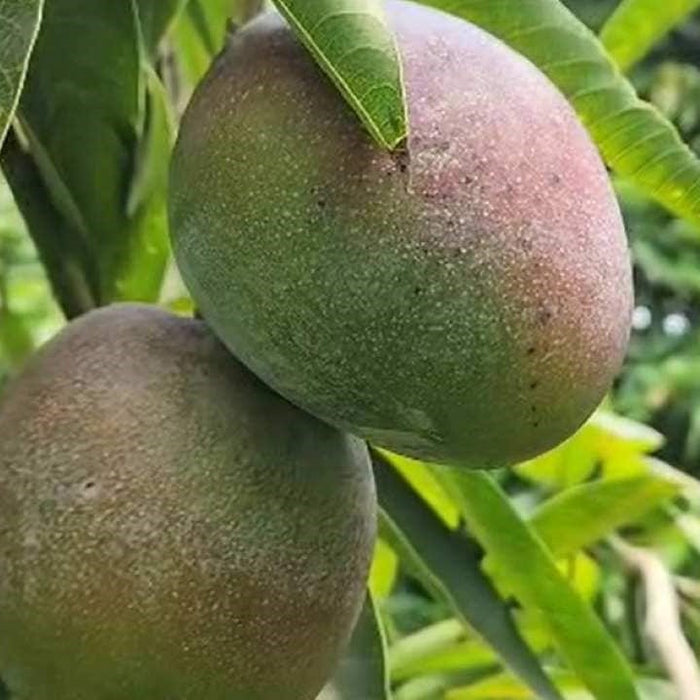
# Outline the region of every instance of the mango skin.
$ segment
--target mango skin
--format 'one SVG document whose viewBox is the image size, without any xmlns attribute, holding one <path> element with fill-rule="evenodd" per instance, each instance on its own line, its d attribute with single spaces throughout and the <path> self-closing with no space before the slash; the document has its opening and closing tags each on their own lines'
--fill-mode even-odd
<svg viewBox="0 0 700 700">
<path fill-rule="evenodd" d="M 181 319 L 151 308 L 127 305 L 94 312 L 70 325 L 38 355 L 11 387 L 0 408 L 0 673 L 14 699 L 42 700 L 313 700 L 332 673 L 361 609 L 375 532 L 375 493 L 366 446 L 300 411 L 272 392 L 237 362 L 201 322 Z"/>
<path fill-rule="evenodd" d="M 475 26 L 432 9 L 397 0 L 386 7 L 403 58 L 410 126 L 405 152 L 390 154 L 374 144 L 343 100 L 280 18 L 268 14 L 237 33 L 194 95 L 184 118 L 171 170 L 170 231 L 181 272 L 202 313 L 230 349 L 259 376 L 288 399 L 325 420 L 384 447 L 415 458 L 470 467 L 497 467 L 533 457 L 569 437 L 599 404 L 621 364 L 628 339 L 633 295 L 628 250 L 619 209 L 599 155 L 564 97 L 530 62 Z"/>
</svg>

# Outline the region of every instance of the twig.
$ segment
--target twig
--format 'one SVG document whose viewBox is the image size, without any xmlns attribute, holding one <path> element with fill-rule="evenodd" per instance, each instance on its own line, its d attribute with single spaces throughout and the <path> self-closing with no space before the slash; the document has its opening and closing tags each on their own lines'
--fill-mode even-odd
<svg viewBox="0 0 700 700">
<path fill-rule="evenodd" d="M 698 700 L 700 696 L 700 668 L 692 650 L 682 631 L 678 598 L 671 574 L 657 555 L 647 550 L 629 545 L 619 538 L 615 537 L 610 540 L 614 549 L 629 569 L 636 572 L 642 580 L 645 592 L 646 610 L 644 633 L 653 645 L 677 692 L 678 700 Z"/>
</svg>

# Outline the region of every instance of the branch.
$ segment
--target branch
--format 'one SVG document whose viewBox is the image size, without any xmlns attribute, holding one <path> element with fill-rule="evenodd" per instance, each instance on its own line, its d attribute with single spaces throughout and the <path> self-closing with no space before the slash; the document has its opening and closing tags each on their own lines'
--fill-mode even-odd
<svg viewBox="0 0 700 700">
<path fill-rule="evenodd" d="M 640 576 L 644 587 L 646 603 L 645 634 L 654 647 L 660 659 L 676 689 L 679 700 L 698 700 L 700 696 L 700 668 L 692 650 L 682 631 L 678 599 L 671 574 L 658 556 L 648 550 L 634 547 L 616 537 L 611 539 L 611 544 L 626 566 Z"/>
</svg>

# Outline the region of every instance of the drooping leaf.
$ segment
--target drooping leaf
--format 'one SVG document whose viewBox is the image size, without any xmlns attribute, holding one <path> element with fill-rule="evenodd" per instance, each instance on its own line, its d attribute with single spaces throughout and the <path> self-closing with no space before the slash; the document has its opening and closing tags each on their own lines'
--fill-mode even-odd
<svg viewBox="0 0 700 700">
<path fill-rule="evenodd" d="M 424 4 L 439 8 L 471 21 L 497 36 L 528 58 L 546 74 L 569 99 L 612 169 L 629 180 L 676 215 L 700 224 L 700 159 L 684 144 L 674 126 L 653 107 L 639 99 L 633 87 L 623 76 L 596 36 L 558 0 L 423 0 Z"/>
<path fill-rule="evenodd" d="M 46 7 L 43 25 L 30 65 L 18 115 L 34 168 L 33 204 L 22 207 L 23 194 L 17 191 L 17 181 L 11 184 L 42 255 L 49 264 L 53 254 L 42 249 L 48 236 L 57 239 L 50 244 L 59 250 L 73 250 L 81 285 L 88 288 L 94 305 L 120 299 L 154 300 L 157 296 L 168 251 L 165 209 L 166 171 L 171 138 L 166 102 L 154 87 L 158 82 L 145 60 L 135 2 L 114 2 L 110 0 L 53 0 Z M 30 206 L 44 212 L 53 221 L 53 232 L 38 229 Z"/>
<path fill-rule="evenodd" d="M 591 609 L 570 585 L 560 571 L 547 547 L 534 531 L 518 514 L 491 476 L 480 472 L 449 470 L 443 467 L 440 471 L 444 482 L 460 505 L 462 514 L 469 528 L 500 572 L 508 577 L 508 587 L 526 608 L 537 613 L 561 652 L 582 681 L 596 697 L 620 700 L 639 700 L 632 672 L 612 637 Z"/>
<path fill-rule="evenodd" d="M 340 663 L 332 681 L 318 700 L 339 700 L 390 700 L 389 680 L 385 663 L 386 645 L 379 617 L 372 599 L 369 595 L 353 635 L 350 646 Z"/>
<path fill-rule="evenodd" d="M 544 700 L 553 700 L 561 697 L 542 669 L 536 656 L 525 643 L 518 632 L 506 604 L 498 595 L 490 581 L 481 570 L 480 554 L 459 532 L 451 530 L 443 523 L 384 458 L 375 454 L 375 476 L 381 509 L 380 528 L 382 536 L 398 554 L 404 566 L 413 573 L 436 598 L 448 604 L 458 618 L 472 629 L 491 646 L 505 665 Z"/>
<path fill-rule="evenodd" d="M 335 84 L 377 142 L 388 150 L 397 147 L 407 136 L 407 119 L 399 53 L 393 35 L 386 22 L 381 0 L 273 0 L 276 6 L 321 67 Z"/>
<path fill-rule="evenodd" d="M 0 72 L 2 76 L 0 83 L 0 144 L 2 143 L 15 110 L 23 84 L 29 60 L 40 25 L 43 4 L 43 0 L 8 0 L 2 4 L 0 15 Z"/>
<path fill-rule="evenodd" d="M 530 524 L 555 557 L 568 556 L 606 536 L 622 525 L 633 522 L 651 510 L 678 493 L 680 489 L 677 485 L 653 476 L 643 476 L 627 479 L 598 481 L 579 485 L 564 491 L 548 500 L 537 509 L 530 520 Z"/>
<path fill-rule="evenodd" d="M 694 10 L 700 7 L 700 0 L 622 0 L 601 30 L 601 39 L 604 46 L 622 70 L 627 70 L 646 55 L 651 48 L 675 26 L 680 23 Z"/>
</svg>

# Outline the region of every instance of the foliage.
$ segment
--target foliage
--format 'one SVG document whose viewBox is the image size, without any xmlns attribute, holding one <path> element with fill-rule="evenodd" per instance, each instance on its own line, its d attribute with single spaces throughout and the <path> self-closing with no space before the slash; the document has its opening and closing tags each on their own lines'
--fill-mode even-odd
<svg viewBox="0 0 700 700">
<path fill-rule="evenodd" d="M 31 53 L 38 32 L 43 4 L 43 0 L 12 0 L 3 5 L 2 17 L 0 21 L 0 36 L 2 40 L 2 48 L 0 52 L 0 66 L 2 66 L 3 81 L 0 85 L 0 142 L 4 139 L 19 98 Z"/>
<path fill-rule="evenodd" d="M 386 148 L 393 149 L 406 138 L 407 128 L 398 51 L 392 36 L 387 30 L 381 4 L 376 0 L 339 0 L 323 3 L 309 3 L 305 0 L 275 0 L 276 5 L 300 38 L 354 108 L 372 135 Z"/>
<path fill-rule="evenodd" d="M 601 39 L 605 47 L 621 69 L 627 70 L 670 30 L 700 5 L 699 0 L 670 0 L 661 4 L 653 0 L 623 0 L 601 30 Z"/>
<path fill-rule="evenodd" d="M 676 698 L 678 694 L 645 631 L 644 593 L 621 542 L 657 556 L 670 576 L 679 602 L 682 628 L 691 648 L 700 649 L 700 483 L 691 478 L 700 474 L 700 185 L 700 20 L 692 0 L 665 3 L 605 0 L 425 0 L 477 22 L 527 55 L 564 90 L 616 173 L 614 182 L 627 224 L 635 267 L 637 305 L 629 357 L 607 404 L 577 434 L 554 451 L 494 476 L 463 474 L 376 451 L 375 470 L 382 511 L 381 526 L 370 583 L 371 598 L 339 674 L 321 696 L 325 700 L 432 700 L 543 698 Z M 239 0 L 51 0 L 33 56 L 27 65 L 41 4 L 14 0 L 0 18 L 4 42 L 0 65 L 12 79 L 0 97 L 0 117 L 10 118 L 24 80 L 24 90 L 0 159 L 15 200 L 4 182 L 0 188 L 0 384 L 69 317 L 116 299 L 147 299 L 188 314 L 193 308 L 168 255 L 165 210 L 167 161 L 177 117 L 234 25 L 255 14 L 263 3 Z M 405 133 L 399 62 L 378 2 L 354 0 L 283 1 L 276 2 L 378 141 L 396 147 Z M 9 29 L 19 17 L 21 33 Z"/>
</svg>

